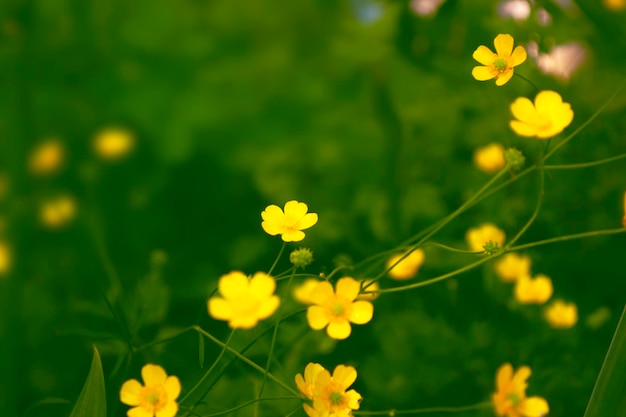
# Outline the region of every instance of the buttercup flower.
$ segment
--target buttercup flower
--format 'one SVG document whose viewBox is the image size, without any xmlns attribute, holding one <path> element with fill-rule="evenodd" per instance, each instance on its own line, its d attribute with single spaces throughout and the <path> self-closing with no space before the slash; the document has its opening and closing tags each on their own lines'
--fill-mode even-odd
<svg viewBox="0 0 626 417">
<path fill-rule="evenodd" d="M 411 278 L 416 274 L 423 263 L 425 258 L 425 255 L 423 249 L 419 248 L 407 255 L 404 259 L 400 260 L 405 254 L 398 254 L 391 256 L 387 262 L 386 267 L 388 268 L 395 264 L 395 265 L 388 273 L 390 278 L 398 280 L 403 280 Z"/>
<path fill-rule="evenodd" d="M 249 329 L 257 325 L 258 321 L 267 318 L 273 314 L 278 307 L 280 302 L 279 297 L 274 294 L 276 283 L 274 278 L 262 272 L 258 272 L 250 279 L 240 271 L 234 271 L 222 276 L 218 282 L 218 290 L 222 297 L 215 296 L 208 300 L 208 312 L 214 319 L 227 321 L 231 328 Z"/>
<path fill-rule="evenodd" d="M 517 279 L 514 291 L 515 297 L 520 303 L 527 304 L 531 303 L 542 304 L 546 302 L 553 294 L 553 287 L 551 279 L 544 274 L 539 274 L 534 279 L 527 276 L 522 276 Z"/>
<path fill-rule="evenodd" d="M 304 240 L 305 234 L 302 230 L 310 228 L 317 223 L 318 217 L 317 213 L 307 213 L 308 209 L 306 204 L 295 200 L 291 200 L 285 204 L 284 211 L 279 207 L 275 205 L 268 206 L 261 214 L 263 220 L 261 225 L 266 232 L 273 236 L 280 234 L 283 241 L 288 242 L 295 242 Z"/>
<path fill-rule="evenodd" d="M 364 324 L 370 321 L 373 316 L 373 306 L 371 302 L 363 300 L 356 301 L 360 291 L 360 283 L 352 277 L 344 277 L 337 281 L 335 291 L 329 282 L 325 281 L 320 282 L 312 291 L 310 297 L 313 305 L 309 306 L 307 310 L 307 319 L 311 328 L 315 330 L 326 328 L 328 336 L 334 339 L 346 339 L 351 333 L 351 323 Z"/>
<path fill-rule="evenodd" d="M 531 374 L 531 369 L 526 366 L 521 366 L 514 375 L 512 364 L 506 363 L 499 368 L 496 375 L 496 391 L 492 397 L 496 414 L 499 416 L 512 417 L 544 417 L 549 411 L 549 407 L 547 401 L 543 398 L 538 396 L 526 397 L 527 380 Z"/>
<path fill-rule="evenodd" d="M 473 156 L 474 164 L 481 170 L 487 173 L 493 173 L 504 167 L 506 163 L 504 156 L 505 151 L 502 145 L 498 143 L 492 143 L 484 147 L 479 148 L 475 151 Z"/>
<path fill-rule="evenodd" d="M 561 300 L 555 300 L 545 311 L 545 318 L 552 327 L 557 328 L 570 328 L 574 326 L 578 319 L 577 306 L 573 303 L 567 303 Z"/>
<path fill-rule="evenodd" d="M 112 161 L 121 159 L 131 152 L 135 143 L 135 139 L 132 133 L 127 130 L 119 128 L 108 128 L 99 132 L 93 139 L 93 146 L 95 153 L 103 159 Z"/>
<path fill-rule="evenodd" d="M 332 376 L 329 371 L 318 364 L 313 363 L 309 363 L 305 369 L 305 374 L 304 379 L 299 373 L 296 377 L 296 383 L 301 392 L 309 399 L 312 400 L 312 407 L 308 404 L 303 404 L 304 409 L 309 417 L 328 417 L 353 416 L 352 411 L 358 409 L 362 398 L 360 394 L 353 389 L 347 391 L 357 378 L 357 372 L 352 366 L 338 365 L 334 370 Z"/>
<path fill-rule="evenodd" d="M 488 47 L 482 45 L 477 48 L 472 55 L 475 60 L 482 64 L 482 66 L 477 66 L 473 68 L 472 75 L 476 80 L 483 81 L 496 78 L 496 85 L 501 86 L 510 80 L 514 72 L 514 67 L 523 63 L 527 57 L 526 51 L 524 47 L 518 45 L 513 51 L 514 40 L 512 36 L 508 34 L 498 34 L 494 40 L 494 45 L 497 53 L 493 53 Z"/>
<path fill-rule="evenodd" d="M 485 223 L 476 228 L 470 228 L 466 234 L 466 240 L 471 250 L 475 252 L 484 252 L 484 247 L 489 241 L 497 243 L 501 248 L 505 240 L 505 233 L 500 229 L 491 223 Z"/>
<path fill-rule="evenodd" d="M 50 174 L 58 170 L 63 163 L 65 151 L 60 141 L 56 139 L 50 139 L 41 143 L 34 149 L 29 158 L 29 169 L 33 174 L 40 175 Z"/>
<path fill-rule="evenodd" d="M 316 395 L 315 388 L 315 382 L 318 375 L 324 368 L 323 366 L 317 363 L 309 363 L 305 368 L 304 377 L 300 374 L 296 374 L 295 381 L 298 388 L 309 400 L 313 400 Z"/>
<path fill-rule="evenodd" d="M 179 380 L 176 376 L 167 376 L 165 370 L 160 366 L 152 364 L 148 364 L 143 367 L 141 371 L 144 385 L 135 379 L 128 380 L 122 386 L 120 392 L 120 398 L 121 402 L 134 407 L 127 411 L 127 417 L 174 417 L 178 411 L 178 405 L 176 400 L 181 391 L 181 386 Z"/>
<path fill-rule="evenodd" d="M 529 257 L 525 255 L 520 255 L 516 253 L 507 253 L 499 260 L 494 265 L 496 273 L 503 281 L 512 282 L 523 276 L 528 276 L 530 272 L 531 261 Z"/>
<path fill-rule="evenodd" d="M 62 227 L 75 217 L 76 209 L 76 204 L 74 199 L 68 195 L 63 195 L 45 202 L 40 206 L 39 215 L 41 223 L 48 228 L 54 229 Z"/>
<path fill-rule="evenodd" d="M 538 93 L 533 104 L 528 98 L 522 97 L 517 98 L 511 105 L 510 108 L 513 115 L 517 120 L 510 121 L 510 126 L 515 133 L 521 136 L 528 137 L 536 137 L 540 139 L 548 139 L 560 133 L 572 122 L 574 114 L 569 103 L 564 102 L 559 94 L 553 91 L 545 90 Z"/>
</svg>

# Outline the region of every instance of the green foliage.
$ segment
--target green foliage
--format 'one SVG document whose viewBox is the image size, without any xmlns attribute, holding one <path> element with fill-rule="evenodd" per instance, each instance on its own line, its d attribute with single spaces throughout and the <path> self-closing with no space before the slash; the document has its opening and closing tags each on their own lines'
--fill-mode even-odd
<svg viewBox="0 0 626 417">
<path fill-rule="evenodd" d="M 97 347 L 93 346 L 93 357 L 89 373 L 78 398 L 69 416 L 74 417 L 92 416 L 95 417 L 107 417 L 107 408 L 104 377 L 100 356 Z"/>
</svg>

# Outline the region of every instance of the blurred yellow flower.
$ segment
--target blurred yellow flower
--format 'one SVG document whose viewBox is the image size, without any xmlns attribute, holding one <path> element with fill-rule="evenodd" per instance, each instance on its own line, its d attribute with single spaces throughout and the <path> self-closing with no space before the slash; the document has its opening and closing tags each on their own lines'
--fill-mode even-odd
<svg viewBox="0 0 626 417">
<path fill-rule="evenodd" d="M 521 136 L 530 137 L 536 137 L 540 139 L 548 139 L 562 132 L 573 120 L 574 114 L 569 103 L 563 102 L 561 96 L 553 91 L 545 90 L 538 93 L 533 104 L 528 98 L 522 97 L 517 98 L 511 105 L 510 108 L 513 115 L 517 120 L 510 121 L 510 126 L 515 133 Z"/>
<path fill-rule="evenodd" d="M 512 364 L 506 363 L 499 368 L 496 375 L 496 391 L 492 397 L 495 411 L 498 416 L 509 417 L 544 417 L 549 411 L 549 406 L 546 400 L 540 396 L 527 397 L 525 392 L 528 385 L 526 381 L 531 376 L 531 369 L 526 366 L 522 366 L 514 374 Z"/>
<path fill-rule="evenodd" d="M 387 262 L 386 267 L 389 268 L 395 264 L 395 265 L 388 273 L 390 278 L 398 280 L 405 280 L 411 278 L 416 275 L 419 269 L 425 261 L 425 254 L 423 249 L 419 248 L 413 251 L 404 258 L 405 259 L 400 260 L 405 254 L 398 254 L 391 256 Z"/>
<path fill-rule="evenodd" d="M 51 174 L 59 170 L 64 161 L 65 151 L 61 142 L 56 139 L 50 139 L 39 143 L 29 156 L 28 166 L 31 173 L 37 175 L 42 175 Z"/>
<path fill-rule="evenodd" d="M 484 252 L 484 246 L 489 242 L 495 242 L 501 247 L 503 246 L 505 239 L 505 232 L 493 224 L 491 223 L 485 223 L 478 227 L 469 229 L 466 234 L 466 240 L 471 250 L 475 252 Z"/>
<path fill-rule="evenodd" d="M 111 161 L 122 159 L 126 156 L 133 150 L 135 143 L 134 135 L 128 130 L 120 128 L 106 128 L 96 134 L 93 140 L 93 148 L 97 155 L 103 159 Z"/>
<path fill-rule="evenodd" d="M 553 287 L 551 279 L 545 275 L 539 273 L 535 278 L 531 278 L 528 276 L 522 276 L 517 279 L 514 291 L 515 297 L 520 303 L 527 304 L 531 303 L 542 304 L 546 302 L 553 295 Z"/>
<path fill-rule="evenodd" d="M 363 300 L 356 301 L 360 291 L 360 283 L 352 277 L 344 277 L 337 281 L 335 291 L 329 282 L 325 281 L 320 282 L 313 290 L 310 296 L 313 305 L 309 306 L 307 310 L 307 319 L 310 327 L 315 330 L 326 328 L 328 336 L 334 339 L 346 339 L 351 333 L 351 323 L 362 324 L 368 323 L 373 318 L 373 306 L 371 302 Z"/>
<path fill-rule="evenodd" d="M 305 280 L 300 284 L 293 288 L 293 296 L 295 300 L 303 304 L 313 304 L 311 296 L 312 292 L 319 283 L 324 281 L 313 278 L 309 278 Z"/>
<path fill-rule="evenodd" d="M 527 276 L 530 275 L 531 260 L 528 256 L 515 253 L 507 253 L 499 260 L 494 265 L 496 273 L 503 281 L 512 282 L 523 276 Z"/>
<path fill-rule="evenodd" d="M 275 205 L 268 206 L 261 214 L 263 220 L 262 225 L 265 232 L 273 236 L 280 234 L 283 241 L 288 242 L 296 242 L 304 239 L 305 234 L 302 230 L 310 228 L 318 222 L 318 215 L 315 213 L 307 213 L 309 207 L 304 203 L 295 200 L 291 200 L 286 203 L 284 207 L 284 211 L 279 207 Z"/>
<path fill-rule="evenodd" d="M 573 303 L 567 303 L 561 300 L 555 300 L 545 311 L 545 318 L 552 327 L 557 328 L 571 328 L 577 323 L 578 317 L 577 306 Z"/>
<path fill-rule="evenodd" d="M 5 240 L 0 240 L 0 276 L 6 275 L 10 271 L 12 264 L 12 251 L 10 245 Z"/>
<path fill-rule="evenodd" d="M 513 51 L 514 39 L 510 34 L 498 34 L 494 40 L 494 45 L 497 53 L 493 53 L 488 47 L 482 45 L 477 48 L 472 55 L 475 60 L 482 64 L 482 66 L 475 66 L 472 71 L 472 75 L 476 80 L 483 81 L 496 78 L 496 85 L 501 86 L 510 80 L 514 73 L 514 67 L 523 63 L 527 59 L 527 54 L 524 47 L 518 45 Z"/>
<path fill-rule="evenodd" d="M 49 228 L 54 229 L 59 228 L 65 225 L 75 217 L 76 211 L 76 203 L 72 196 L 63 195 L 56 198 L 46 201 L 40 206 L 39 213 L 40 220 L 43 225 Z"/>
<path fill-rule="evenodd" d="M 339 365 L 335 368 L 332 374 L 320 365 L 313 363 L 309 363 L 305 369 L 305 374 L 304 379 L 299 373 L 296 377 L 296 383 L 301 392 L 310 400 L 312 400 L 312 406 L 308 404 L 303 404 L 303 408 L 309 417 L 326 417 L 353 416 L 353 410 L 360 408 L 361 395 L 353 389 L 347 390 L 357 378 L 357 372 L 352 366 Z"/>
<path fill-rule="evenodd" d="M 134 406 L 126 412 L 128 417 L 174 417 L 178 411 L 178 405 L 176 400 L 181 391 L 181 385 L 177 376 L 167 376 L 165 370 L 160 366 L 152 364 L 146 364 L 142 369 L 141 373 L 144 385 L 135 379 L 128 380 L 122 386 L 120 392 L 120 399 L 123 404 Z"/>
<path fill-rule="evenodd" d="M 379 297 L 379 293 L 376 293 L 380 288 L 378 281 L 374 281 L 370 279 L 366 279 L 360 282 L 364 292 L 360 293 L 356 300 L 359 301 L 361 300 L 372 301 Z M 367 288 L 364 287 L 367 286 Z"/>
<path fill-rule="evenodd" d="M 218 284 L 218 290 L 222 297 L 214 296 L 208 300 L 208 312 L 214 319 L 227 321 L 231 328 L 249 329 L 257 325 L 258 321 L 267 318 L 273 314 L 278 307 L 280 302 L 279 297 L 274 294 L 276 283 L 274 278 L 262 272 L 258 272 L 250 279 L 240 271 L 234 271 L 220 277 Z"/>
<path fill-rule="evenodd" d="M 493 173 L 504 167 L 506 163 L 504 156 L 505 151 L 502 145 L 498 143 L 492 143 L 484 147 L 479 148 L 474 152 L 473 159 L 476 166 L 481 170 L 487 173 Z"/>
<path fill-rule="evenodd" d="M 603 3 L 605 6 L 607 8 L 614 11 L 620 11 L 624 9 L 626 9 L 626 0 L 603 0 Z"/>
</svg>

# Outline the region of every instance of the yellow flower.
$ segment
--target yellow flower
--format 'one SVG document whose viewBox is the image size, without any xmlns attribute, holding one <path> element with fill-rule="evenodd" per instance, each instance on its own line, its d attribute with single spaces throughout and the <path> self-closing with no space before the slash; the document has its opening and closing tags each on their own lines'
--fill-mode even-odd
<svg viewBox="0 0 626 417">
<path fill-rule="evenodd" d="M 387 262 L 386 267 L 388 268 L 395 264 L 395 265 L 388 273 L 391 279 L 402 280 L 411 278 L 417 274 L 418 270 L 424 262 L 425 256 L 423 249 L 419 248 L 407 255 L 404 259 L 400 260 L 405 254 L 398 254 L 391 256 Z"/>
<path fill-rule="evenodd" d="M 476 80 L 483 81 L 496 78 L 496 85 L 501 86 L 510 80 L 514 72 L 513 67 L 520 65 L 526 60 L 527 56 L 525 48 L 521 46 L 517 46 L 513 51 L 514 40 L 512 36 L 508 34 L 498 34 L 494 40 L 494 45 L 497 53 L 493 53 L 488 47 L 481 45 L 474 51 L 473 58 L 484 66 L 475 66 L 472 71 L 472 75 Z"/>
<path fill-rule="evenodd" d="M 618 11 L 622 10 L 626 8 L 626 0 L 603 0 L 605 7 L 614 11 Z"/>
<path fill-rule="evenodd" d="M 180 393 L 181 387 L 179 380 L 176 376 L 167 376 L 165 370 L 160 366 L 152 364 L 148 364 L 143 367 L 141 371 L 144 385 L 135 379 L 128 380 L 122 386 L 120 392 L 120 398 L 121 402 L 134 407 L 127 411 L 127 417 L 174 417 L 178 411 L 178 405 L 176 400 Z"/>
<path fill-rule="evenodd" d="M 303 304 L 313 304 L 312 300 L 311 295 L 313 291 L 320 282 L 325 282 L 320 280 L 312 278 L 310 278 L 303 281 L 300 285 L 296 286 L 293 290 L 293 296 L 295 300 Z"/>
<path fill-rule="evenodd" d="M 275 205 L 268 206 L 261 214 L 263 220 L 262 225 L 263 229 L 269 234 L 273 236 L 280 234 L 284 242 L 296 242 L 304 239 L 305 233 L 301 231 L 309 228 L 317 223 L 318 217 L 317 213 L 307 213 L 308 209 L 306 204 L 295 200 L 291 200 L 285 204 L 284 211 L 279 207 Z"/>
<path fill-rule="evenodd" d="M 547 401 L 543 398 L 538 396 L 526 397 L 527 380 L 531 374 L 531 369 L 526 366 L 521 366 L 514 375 L 512 364 L 506 363 L 499 368 L 496 375 L 496 391 L 492 397 L 496 414 L 499 416 L 514 417 L 544 417 L 549 411 L 549 407 Z"/>
<path fill-rule="evenodd" d="M 121 159 L 131 152 L 135 143 L 135 139 L 133 135 L 130 131 L 120 128 L 108 128 L 99 132 L 93 139 L 93 146 L 95 153 L 103 159 L 112 161 Z"/>
<path fill-rule="evenodd" d="M 503 281 L 512 282 L 523 276 L 528 276 L 530 272 L 531 261 L 529 257 L 524 255 L 519 255 L 516 253 L 508 253 L 495 263 L 495 270 L 497 274 Z"/>
<path fill-rule="evenodd" d="M 552 327 L 557 328 L 571 328 L 576 324 L 578 319 L 577 306 L 573 303 L 567 303 L 561 300 L 556 300 L 545 310 L 545 318 Z"/>
<path fill-rule="evenodd" d="M 76 209 L 76 205 L 75 200 L 70 196 L 64 195 L 45 202 L 41 206 L 39 212 L 40 220 L 44 226 L 54 229 L 62 227 L 75 217 Z"/>
<path fill-rule="evenodd" d="M 505 239 L 505 232 L 491 223 L 485 223 L 476 228 L 470 228 L 466 234 L 466 240 L 471 250 L 475 252 L 483 252 L 485 244 L 491 241 L 496 243 L 501 247 L 503 246 Z"/>
<path fill-rule="evenodd" d="M 278 307 L 280 302 L 279 297 L 274 294 L 276 283 L 274 278 L 262 272 L 258 272 L 250 279 L 240 271 L 234 271 L 220 277 L 218 284 L 218 289 L 222 297 L 215 296 L 208 300 L 208 312 L 215 319 L 227 321 L 231 328 L 249 329 L 257 325 L 258 321 L 267 318 L 273 314 Z"/>
<path fill-rule="evenodd" d="M 373 305 L 367 300 L 356 301 L 360 291 L 360 283 L 352 277 L 345 277 L 338 280 L 335 291 L 329 282 L 325 281 L 319 283 L 313 290 L 311 294 L 312 305 L 307 308 L 307 319 L 311 328 L 315 330 L 326 328 L 328 336 L 334 339 L 346 339 L 351 333 L 351 323 L 364 324 L 370 321 L 373 316 Z"/>
<path fill-rule="evenodd" d="M 3 240 L 0 240 L 0 276 L 7 274 L 10 271 L 12 263 L 12 252 L 11 248 L 7 242 Z"/>
<path fill-rule="evenodd" d="M 352 411 L 358 409 L 362 398 L 360 394 L 353 389 L 347 391 L 357 378 L 357 372 L 352 366 L 338 365 L 334 370 L 332 376 L 329 371 L 318 364 L 310 363 L 305 369 L 305 375 L 303 379 L 299 373 L 296 377 L 296 383 L 298 387 L 305 395 L 308 399 L 312 400 L 312 407 L 308 404 L 303 404 L 304 410 L 309 417 L 328 417 L 351 416 L 353 415 Z"/>
<path fill-rule="evenodd" d="M 483 147 L 479 148 L 475 151 L 473 156 L 474 164 L 481 170 L 487 173 L 493 173 L 504 167 L 506 163 L 504 156 L 504 149 L 502 145 L 498 143 L 493 143 Z"/>
<path fill-rule="evenodd" d="M 551 279 L 544 274 L 539 274 L 533 279 L 526 275 L 517 279 L 514 291 L 516 299 L 521 303 L 526 304 L 532 303 L 541 304 L 545 303 L 553 294 L 553 287 Z"/>
<path fill-rule="evenodd" d="M 29 158 L 29 168 L 30 172 L 36 175 L 44 175 L 53 173 L 59 169 L 63 163 L 65 151 L 60 141 L 56 139 L 50 139 L 41 143 L 34 149 Z"/>
<path fill-rule="evenodd" d="M 510 108 L 513 115 L 517 120 L 510 121 L 510 126 L 515 133 L 521 136 L 530 137 L 536 137 L 540 139 L 548 139 L 560 133 L 572 122 L 574 114 L 569 103 L 563 102 L 561 96 L 553 91 L 545 90 L 538 93 L 533 104 L 528 98 L 522 97 L 517 98 L 511 105 Z"/>
</svg>

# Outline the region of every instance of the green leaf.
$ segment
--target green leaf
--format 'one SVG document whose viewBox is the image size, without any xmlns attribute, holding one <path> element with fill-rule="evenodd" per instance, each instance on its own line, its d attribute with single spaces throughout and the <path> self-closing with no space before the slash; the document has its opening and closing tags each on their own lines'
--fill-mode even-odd
<svg viewBox="0 0 626 417">
<path fill-rule="evenodd" d="M 106 401 L 104 377 L 99 352 L 94 345 L 94 352 L 91 367 L 83 388 L 69 417 L 106 417 Z"/>
<path fill-rule="evenodd" d="M 626 416 L 626 317 L 626 306 L 625 306 L 614 336 L 592 393 L 591 398 L 584 416 L 585 417 Z"/>
</svg>

